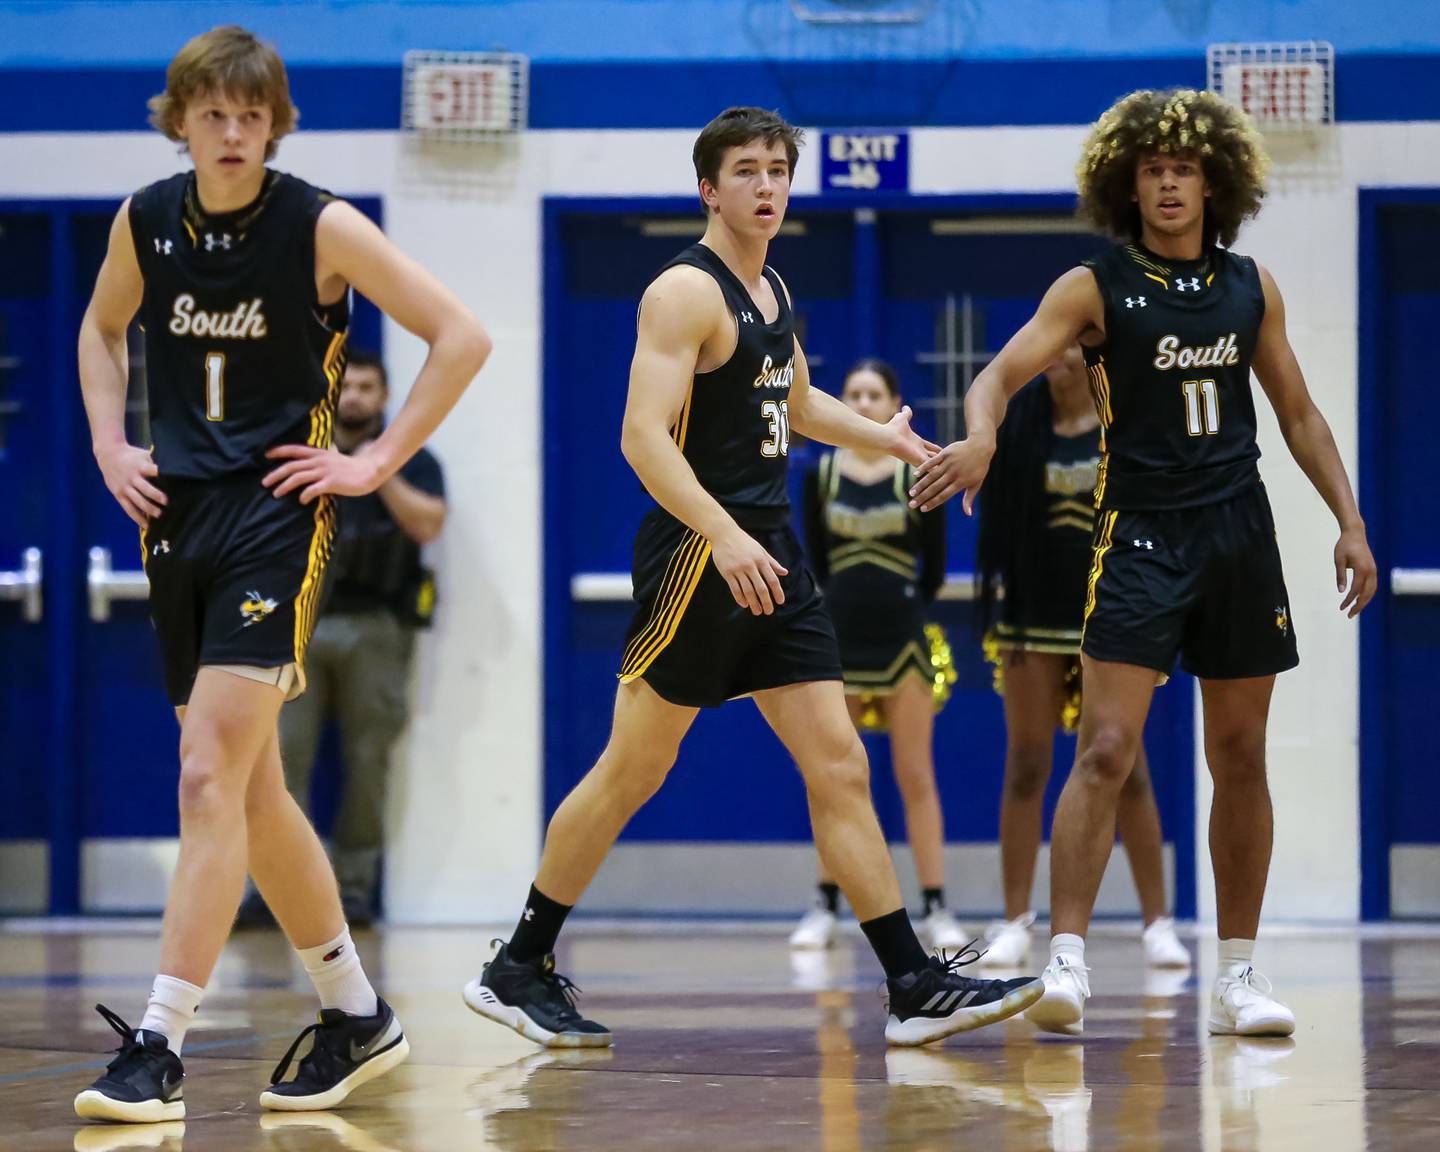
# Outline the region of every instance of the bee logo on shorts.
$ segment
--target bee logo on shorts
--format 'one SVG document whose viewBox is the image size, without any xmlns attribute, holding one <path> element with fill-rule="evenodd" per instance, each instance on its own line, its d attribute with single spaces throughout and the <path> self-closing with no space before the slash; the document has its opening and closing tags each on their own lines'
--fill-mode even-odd
<svg viewBox="0 0 1440 1152">
<path fill-rule="evenodd" d="M 1286 606 L 1282 605 L 1275 606 L 1275 624 L 1277 628 L 1283 636 L 1288 636 L 1288 610 Z"/>
<path fill-rule="evenodd" d="M 248 591 L 240 606 L 240 612 L 245 621 L 244 627 L 248 627 L 265 619 L 271 614 L 278 605 L 277 601 L 262 597 L 258 591 Z"/>
</svg>

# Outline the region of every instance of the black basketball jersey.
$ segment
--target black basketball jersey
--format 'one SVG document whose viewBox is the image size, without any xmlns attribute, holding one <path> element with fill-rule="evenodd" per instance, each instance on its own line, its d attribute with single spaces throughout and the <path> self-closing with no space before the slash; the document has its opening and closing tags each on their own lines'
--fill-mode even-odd
<svg viewBox="0 0 1440 1152">
<path fill-rule="evenodd" d="M 1104 305 L 1105 341 L 1085 354 L 1091 388 L 1102 423 L 1104 454 L 1095 496 L 1098 508 L 1127 510 L 1183 508 L 1229 499 L 1257 483 L 1259 454 L 1250 371 L 1264 309 L 1263 291 L 1255 261 L 1216 247 L 1196 261 L 1178 262 L 1159 258 L 1137 244 L 1120 245 L 1086 263 L 1096 278 Z"/>
<path fill-rule="evenodd" d="M 666 264 L 665 269 L 683 264 L 703 269 L 717 281 L 738 327 L 736 350 L 724 365 L 694 377 L 672 435 L 706 491 L 727 509 L 788 508 L 787 475 L 789 442 L 788 395 L 793 378 L 795 349 L 792 314 L 781 279 L 767 265 L 762 273 L 770 283 L 780 308 L 774 323 L 768 323 L 740 280 L 711 249 L 697 242 Z"/>
<path fill-rule="evenodd" d="M 154 455 L 161 475 L 204 479 L 275 466 L 264 458 L 267 450 L 284 442 L 329 447 L 348 324 L 347 302 L 322 308 L 315 288 L 315 232 L 317 217 L 331 195 L 290 175 L 269 170 L 257 199 L 243 210 L 208 216 L 200 206 L 193 173 L 182 173 L 142 189 L 131 200 L 129 218 L 144 286 L 141 320 L 144 331 L 150 423 Z"/>
</svg>

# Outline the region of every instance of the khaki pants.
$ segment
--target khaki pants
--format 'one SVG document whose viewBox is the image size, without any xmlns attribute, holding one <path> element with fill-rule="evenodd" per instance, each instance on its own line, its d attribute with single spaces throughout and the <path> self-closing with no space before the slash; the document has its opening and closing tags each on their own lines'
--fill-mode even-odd
<svg viewBox="0 0 1440 1152">
<path fill-rule="evenodd" d="M 278 725 L 287 787 L 307 813 L 317 747 L 326 723 L 333 718 L 340 731 L 342 766 L 341 802 L 331 839 L 331 853 L 343 898 L 373 908 L 384 837 L 383 816 L 391 752 L 409 716 L 407 694 L 415 635 L 386 610 L 360 614 L 325 614 L 318 622 L 304 662 L 309 687 L 303 696 L 282 706 Z"/>
</svg>

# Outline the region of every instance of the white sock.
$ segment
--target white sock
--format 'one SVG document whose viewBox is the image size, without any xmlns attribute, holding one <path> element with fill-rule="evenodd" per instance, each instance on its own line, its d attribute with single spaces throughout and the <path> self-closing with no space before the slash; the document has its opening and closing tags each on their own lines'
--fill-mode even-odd
<svg viewBox="0 0 1440 1152">
<path fill-rule="evenodd" d="M 377 996 L 365 973 L 347 926 L 335 939 L 316 947 L 296 950 L 320 997 L 322 1009 L 337 1008 L 355 1016 L 373 1016 L 378 1010 Z"/>
<path fill-rule="evenodd" d="M 1220 975 L 1231 975 L 1238 969 L 1252 966 L 1255 939 L 1221 939 L 1218 943 L 1218 967 Z"/>
<path fill-rule="evenodd" d="M 164 975 L 157 975 L 139 1030 L 160 1034 L 166 1038 L 169 1050 L 176 1055 L 180 1054 L 187 1031 L 197 1013 L 204 993 L 203 989 L 180 979 Z"/>
<path fill-rule="evenodd" d="M 1084 938 L 1076 934 L 1062 933 L 1051 936 L 1051 960 L 1063 954 L 1073 964 L 1084 966 L 1084 953 L 1085 943 Z"/>
</svg>

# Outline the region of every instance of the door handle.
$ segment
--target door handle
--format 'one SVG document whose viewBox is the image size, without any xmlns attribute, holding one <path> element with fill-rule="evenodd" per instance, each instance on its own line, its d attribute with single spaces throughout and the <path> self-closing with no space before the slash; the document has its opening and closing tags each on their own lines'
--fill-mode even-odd
<svg viewBox="0 0 1440 1152">
<path fill-rule="evenodd" d="M 106 622 L 110 616 L 110 605 L 113 600 L 147 600 L 149 593 L 148 579 L 144 570 L 114 571 L 111 566 L 111 554 L 109 549 L 95 545 L 89 550 L 87 580 L 90 619 L 96 622 Z"/>
<path fill-rule="evenodd" d="M 1390 575 L 1391 590 L 1394 595 L 1415 596 L 1429 596 L 1440 595 L 1440 569 L 1406 568 L 1392 568 Z"/>
<path fill-rule="evenodd" d="M 29 547 L 22 552 L 21 568 L 13 571 L 0 571 L 0 599 L 18 601 L 22 604 L 21 615 L 26 622 L 37 623 L 43 618 L 43 558 L 41 548 Z"/>
</svg>

